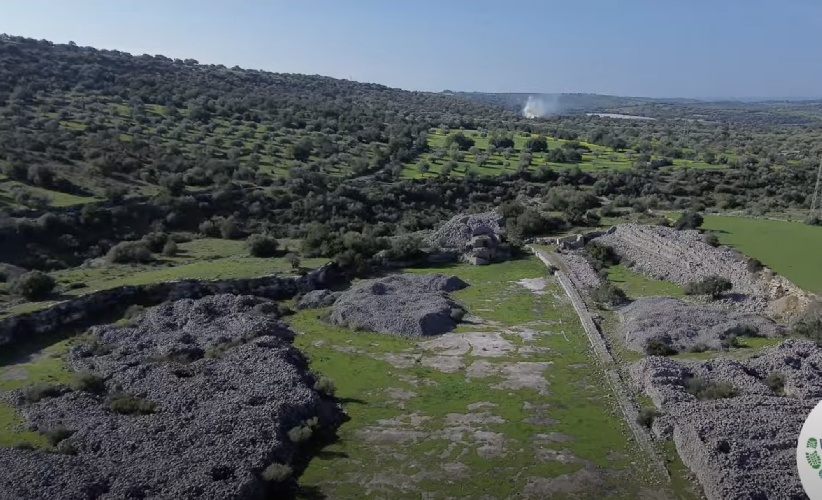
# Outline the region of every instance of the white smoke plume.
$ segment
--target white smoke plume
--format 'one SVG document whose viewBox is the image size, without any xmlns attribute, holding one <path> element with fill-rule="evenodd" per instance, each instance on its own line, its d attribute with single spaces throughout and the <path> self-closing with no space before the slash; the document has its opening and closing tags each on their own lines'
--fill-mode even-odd
<svg viewBox="0 0 822 500">
<path fill-rule="evenodd" d="M 558 96 L 552 96 L 542 95 L 540 96 L 529 96 L 522 112 L 525 117 L 530 119 L 544 117 L 560 113 L 561 107 L 559 103 Z"/>
</svg>

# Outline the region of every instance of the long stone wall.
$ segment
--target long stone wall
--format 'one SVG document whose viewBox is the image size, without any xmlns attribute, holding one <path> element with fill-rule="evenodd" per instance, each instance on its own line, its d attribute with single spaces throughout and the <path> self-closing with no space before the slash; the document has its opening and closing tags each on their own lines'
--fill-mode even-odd
<svg viewBox="0 0 822 500">
<path fill-rule="evenodd" d="M 187 298 L 195 299 L 210 295 L 223 294 L 249 294 L 275 300 L 289 299 L 297 294 L 317 289 L 328 288 L 345 281 L 344 273 L 335 265 L 327 264 L 300 277 L 271 276 L 243 279 L 215 280 L 184 280 L 135 286 L 123 286 L 91 293 L 61 302 L 39 311 L 13 316 L 0 321 L 0 348 L 54 334 L 63 329 L 77 327 L 98 322 L 111 313 L 131 304 L 150 305 Z"/>
</svg>

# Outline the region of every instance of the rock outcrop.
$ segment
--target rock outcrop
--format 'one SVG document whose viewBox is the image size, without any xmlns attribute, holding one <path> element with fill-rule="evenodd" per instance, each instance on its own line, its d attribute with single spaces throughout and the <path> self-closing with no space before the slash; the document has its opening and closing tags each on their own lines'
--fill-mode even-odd
<svg viewBox="0 0 822 500">
<path fill-rule="evenodd" d="M 99 383 L 84 390 L 64 390 L 61 395 L 30 403 L 19 390 L 7 397 L 31 427 L 44 433 L 64 427 L 68 436 L 56 448 L 64 454 L 0 448 L 0 489 L 7 498 L 155 498 L 162 499 L 205 498 L 238 499 L 262 497 L 268 486 L 261 473 L 272 463 L 291 466 L 300 451 L 287 432 L 294 428 L 309 427 L 308 435 L 335 429 L 342 414 L 337 404 L 314 389 L 316 381 L 308 369 L 306 358 L 291 344 L 294 334 L 285 324 L 266 314 L 268 301 L 252 296 L 216 295 L 197 300 L 181 300 L 150 309 L 130 327 L 104 326 L 92 330 L 93 342 L 72 348 L 66 361 L 71 370 L 93 375 Z"/>
<path fill-rule="evenodd" d="M 417 275 L 413 274 L 398 274 L 376 279 L 366 280 L 356 284 L 339 296 L 332 307 L 329 319 L 331 323 L 354 329 L 402 335 L 415 337 L 441 334 L 453 329 L 462 317 L 464 309 L 450 297 L 449 293 L 469 286 L 457 277 L 438 274 Z"/>
</svg>

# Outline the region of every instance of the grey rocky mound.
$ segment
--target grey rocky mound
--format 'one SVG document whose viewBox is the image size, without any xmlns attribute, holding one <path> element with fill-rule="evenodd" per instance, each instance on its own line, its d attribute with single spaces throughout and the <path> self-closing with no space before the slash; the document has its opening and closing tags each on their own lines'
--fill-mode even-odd
<svg viewBox="0 0 822 500">
<path fill-rule="evenodd" d="M 570 251 L 564 250 L 559 255 L 565 265 L 568 275 L 571 279 L 578 290 L 583 291 L 597 287 L 603 283 L 603 279 L 591 265 L 582 251 L 578 250 L 572 250 Z"/>
<path fill-rule="evenodd" d="M 822 397 L 822 349 L 814 343 L 789 339 L 778 346 L 764 350 L 758 357 L 745 361 L 722 359 L 699 362 L 689 362 L 660 357 L 649 357 L 633 364 L 629 369 L 633 379 L 664 414 L 653 422 L 653 430 L 660 437 L 672 438 L 683 461 L 697 476 L 707 497 L 712 500 L 766 498 L 805 499 L 796 466 L 796 440 L 806 417 Z M 694 386 L 715 387 L 725 383 L 725 395 L 732 394 L 731 398 L 707 399 L 709 391 L 694 391 Z"/>
<path fill-rule="evenodd" d="M 785 335 L 785 328 L 769 319 L 753 314 L 732 312 L 714 306 L 688 303 L 676 299 L 663 297 L 648 297 L 638 299 L 619 310 L 622 331 L 629 349 L 643 351 L 649 340 L 655 339 L 681 352 L 700 348 L 718 350 L 727 346 L 731 336 L 750 335 L 768 337 L 777 337 Z"/>
<path fill-rule="evenodd" d="M 326 289 L 321 290 L 316 290 L 306 293 L 298 302 L 296 306 L 296 310 L 309 309 L 315 309 L 329 307 L 336 301 L 340 294 L 341 293 Z"/>
<path fill-rule="evenodd" d="M 398 274 L 376 279 L 366 280 L 356 284 L 341 294 L 332 307 L 329 319 L 332 323 L 353 329 L 412 336 L 423 336 L 441 334 L 454 329 L 465 310 L 450 297 L 449 293 L 467 287 L 467 283 L 456 277 L 439 274 Z"/>
<path fill-rule="evenodd" d="M 463 261 L 476 265 L 482 265 L 509 259 L 511 255 L 509 247 L 502 242 L 502 237 L 505 233 L 505 220 L 499 212 L 492 211 L 478 214 L 464 214 L 453 217 L 437 230 L 428 236 L 427 243 L 441 249 L 451 249 L 460 252 Z"/>
<path fill-rule="evenodd" d="M 714 275 L 724 277 L 732 282 L 733 288 L 722 303 L 747 312 L 764 312 L 767 308 L 767 298 L 757 281 L 757 275 L 748 271 L 746 261 L 730 248 L 722 246 L 715 248 L 703 242 L 701 233 L 694 230 L 676 230 L 668 227 L 633 224 L 620 224 L 604 235 L 592 240 L 600 244 L 610 246 L 624 259 L 630 262 L 632 267 L 649 276 L 683 285 Z"/>
<path fill-rule="evenodd" d="M 446 222 L 437 230 L 429 236 L 429 243 L 445 248 L 462 248 L 475 236 L 482 234 L 503 234 L 505 226 L 504 218 L 496 211 L 473 214 L 463 214 L 455 216 Z"/>
<path fill-rule="evenodd" d="M 90 373 L 106 381 L 103 394 L 67 389 L 63 395 L 29 403 L 20 390 L 6 398 L 16 407 L 29 426 L 44 433 L 64 426 L 72 434 L 57 447 L 74 455 L 0 448 L 0 488 L 5 498 L 113 499 L 118 498 L 155 498 L 162 499 L 211 498 L 229 499 L 258 498 L 267 491 L 260 473 L 272 463 L 291 464 L 299 451 L 286 432 L 316 417 L 315 433 L 339 425 L 340 410 L 336 403 L 318 394 L 305 357 L 291 344 L 294 334 L 287 326 L 267 313 L 273 304 L 251 296 L 217 295 L 197 300 L 182 300 L 150 309 L 130 327 L 106 326 L 93 329 L 93 341 L 72 348 L 66 361 L 70 370 Z M 126 394 L 154 407 L 145 414 L 126 414 L 112 410 L 111 399 Z"/>
</svg>

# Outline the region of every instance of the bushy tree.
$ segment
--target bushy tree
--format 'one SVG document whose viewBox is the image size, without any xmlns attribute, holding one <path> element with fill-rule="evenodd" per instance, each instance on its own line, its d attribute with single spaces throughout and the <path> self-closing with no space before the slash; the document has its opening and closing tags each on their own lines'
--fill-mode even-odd
<svg viewBox="0 0 822 500">
<path fill-rule="evenodd" d="M 700 281 L 687 283 L 684 288 L 686 294 L 691 295 L 708 295 L 715 300 L 721 298 L 724 293 L 731 290 L 733 286 L 732 282 L 725 278 L 715 275 L 713 276 L 708 276 Z"/>
<path fill-rule="evenodd" d="M 154 258 L 146 242 L 142 241 L 127 241 L 121 242 L 111 248 L 107 254 L 106 258 L 109 263 L 116 263 L 120 264 L 127 263 L 147 263 L 152 262 Z"/>
<path fill-rule="evenodd" d="M 277 253 L 279 246 L 279 242 L 271 236 L 262 234 L 253 234 L 247 238 L 246 245 L 251 255 L 255 257 L 274 257 Z"/>
<path fill-rule="evenodd" d="M 8 285 L 8 290 L 11 294 L 22 297 L 28 300 L 40 300 L 45 298 L 52 293 L 56 285 L 55 279 L 49 275 L 36 270 L 21 274 L 11 279 Z"/>
<path fill-rule="evenodd" d="M 702 225 L 704 220 L 701 214 L 693 211 L 684 211 L 674 224 L 673 227 L 678 230 L 691 229 L 698 229 Z"/>
</svg>

